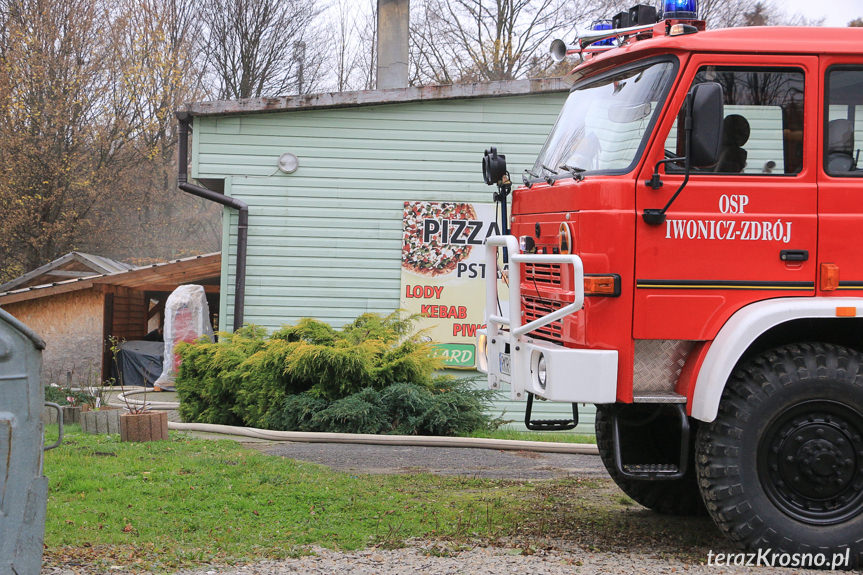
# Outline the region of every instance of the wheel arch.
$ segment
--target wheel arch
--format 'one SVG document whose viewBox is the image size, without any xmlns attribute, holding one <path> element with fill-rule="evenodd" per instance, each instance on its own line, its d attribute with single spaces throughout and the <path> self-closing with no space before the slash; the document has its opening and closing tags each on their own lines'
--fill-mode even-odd
<svg viewBox="0 0 863 575">
<path fill-rule="evenodd" d="M 755 302 L 738 310 L 723 326 L 710 344 L 696 378 L 690 407 L 692 417 L 705 422 L 711 422 L 716 418 L 722 393 L 731 374 L 740 361 L 758 352 L 784 344 L 802 341 L 824 341 L 852 347 L 863 351 L 863 298 L 808 297 L 804 298 L 780 298 Z M 854 308 L 854 315 L 839 317 L 837 308 L 846 308 L 842 313 L 849 313 L 848 308 Z"/>
</svg>

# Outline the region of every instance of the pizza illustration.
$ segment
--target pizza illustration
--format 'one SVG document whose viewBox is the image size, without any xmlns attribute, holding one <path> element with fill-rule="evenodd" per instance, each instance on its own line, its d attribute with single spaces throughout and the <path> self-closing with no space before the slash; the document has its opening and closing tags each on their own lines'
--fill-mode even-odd
<svg viewBox="0 0 863 575">
<path fill-rule="evenodd" d="M 455 270 L 458 263 L 466 259 L 470 254 L 472 246 L 463 244 L 452 244 L 447 234 L 452 220 L 477 220 L 477 215 L 472 206 L 466 203 L 404 202 L 404 225 L 402 259 L 402 267 L 417 274 L 434 277 L 446 274 Z M 436 232 L 424 234 L 427 219 L 436 222 L 431 228 Z"/>
</svg>

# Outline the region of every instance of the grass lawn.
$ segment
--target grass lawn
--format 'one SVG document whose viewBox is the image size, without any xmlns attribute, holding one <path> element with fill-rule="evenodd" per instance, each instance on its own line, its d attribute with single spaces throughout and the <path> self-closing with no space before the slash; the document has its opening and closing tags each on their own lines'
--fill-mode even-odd
<svg viewBox="0 0 863 575">
<path fill-rule="evenodd" d="M 540 546 L 633 550 L 633 541 L 645 549 L 703 560 L 707 547 L 721 549 L 725 545 L 708 519 L 682 520 L 664 518 L 644 510 L 622 495 L 608 479 L 573 479 L 536 482 L 492 480 L 436 476 L 425 474 L 381 476 L 344 474 L 319 466 L 261 454 L 231 441 L 197 440 L 172 432 L 170 441 L 143 444 L 121 443 L 118 436 L 87 436 L 70 424 L 63 446 L 45 454 L 45 473 L 50 482 L 44 558 L 46 565 L 108 570 L 111 566 L 163 572 L 194 565 L 235 563 L 307 553 L 310 545 L 341 549 L 402 545 L 409 539 L 422 538 L 446 545 L 505 544 L 527 552 Z"/>
</svg>

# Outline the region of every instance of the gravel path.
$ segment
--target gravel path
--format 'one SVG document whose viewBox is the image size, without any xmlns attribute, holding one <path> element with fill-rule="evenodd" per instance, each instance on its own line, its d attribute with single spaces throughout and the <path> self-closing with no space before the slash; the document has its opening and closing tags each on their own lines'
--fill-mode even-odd
<svg viewBox="0 0 863 575">
<path fill-rule="evenodd" d="M 598 456 L 464 448 L 445 448 L 316 443 L 276 443 L 253 446 L 268 454 L 321 464 L 343 472 L 381 474 L 426 472 L 438 474 L 497 479 L 547 479 L 571 476 L 608 476 Z"/>
<path fill-rule="evenodd" d="M 440 551 L 411 547 L 397 550 L 371 550 L 349 553 L 342 553 L 319 549 L 314 550 L 315 555 L 275 562 L 264 562 L 237 568 L 217 570 L 185 571 L 182 575 L 282 575 L 297 574 L 320 575 L 395 575 L 418 573 L 425 575 L 492 575 L 515 574 L 548 575 L 635 575 L 639 574 L 652 575 L 675 573 L 714 575 L 757 573 L 769 574 L 780 573 L 824 573 L 816 571 L 769 568 L 711 566 L 686 564 L 677 560 L 640 554 L 591 552 L 585 551 L 539 551 L 530 555 L 523 555 L 518 549 L 478 548 L 440 556 Z"/>
</svg>

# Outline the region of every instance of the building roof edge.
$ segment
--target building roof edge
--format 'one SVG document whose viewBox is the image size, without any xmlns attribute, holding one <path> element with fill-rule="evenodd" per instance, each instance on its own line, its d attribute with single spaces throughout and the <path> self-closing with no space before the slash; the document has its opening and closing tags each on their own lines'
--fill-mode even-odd
<svg viewBox="0 0 863 575">
<path fill-rule="evenodd" d="M 513 96 L 565 91 L 571 86 L 561 78 L 538 78 L 540 79 L 502 81 L 434 86 L 410 87 L 394 89 L 341 92 L 217 101 L 185 103 L 176 111 L 177 117 L 230 115 L 293 111 L 313 109 L 351 107 L 439 100 Z"/>
</svg>

